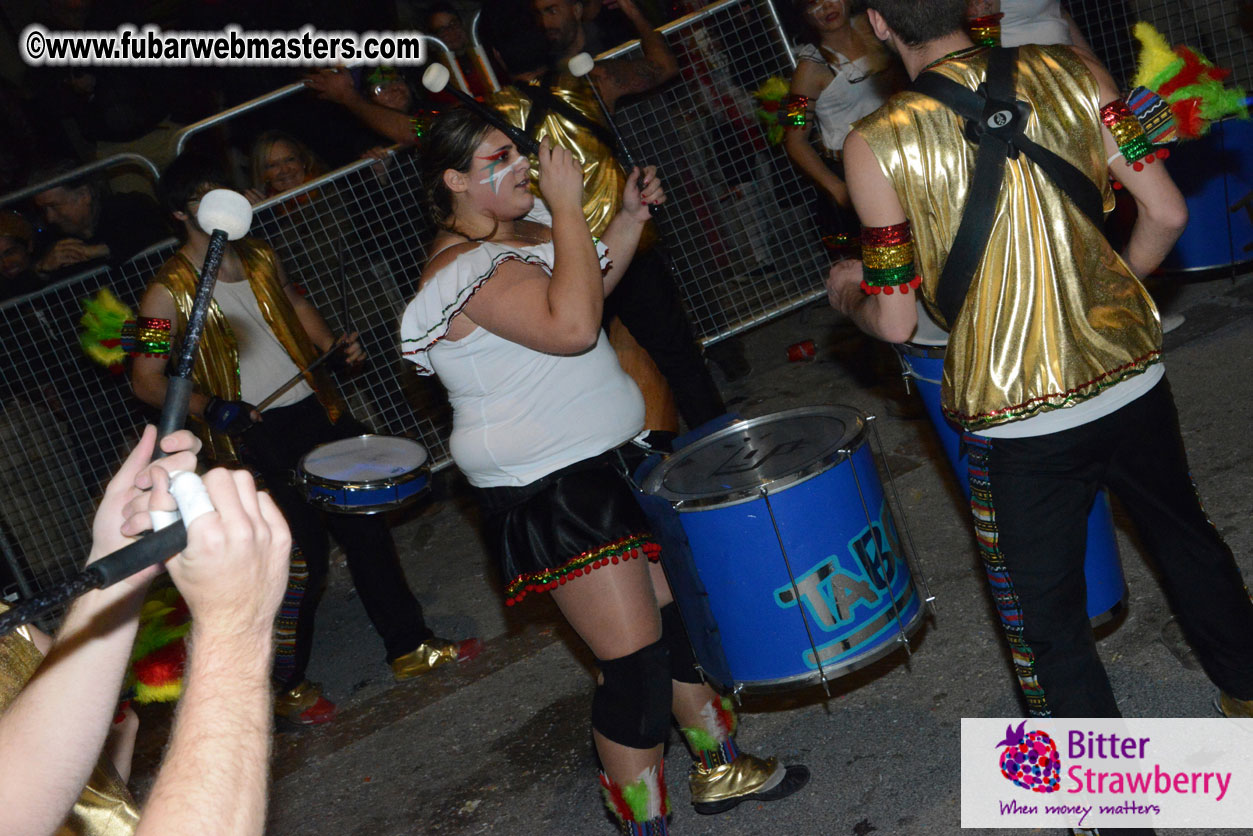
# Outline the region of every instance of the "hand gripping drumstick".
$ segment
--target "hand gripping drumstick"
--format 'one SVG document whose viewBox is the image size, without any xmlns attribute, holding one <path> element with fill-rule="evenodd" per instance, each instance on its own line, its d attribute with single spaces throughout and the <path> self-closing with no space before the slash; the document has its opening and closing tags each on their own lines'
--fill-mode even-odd
<svg viewBox="0 0 1253 836">
<path fill-rule="evenodd" d="M 179 471 L 171 477 L 170 492 L 178 506 L 178 512 L 149 511 L 155 528 L 151 534 L 107 556 L 89 567 L 69 582 L 47 592 L 22 601 L 12 609 L 0 615 L 0 638 L 43 614 L 93 589 L 103 588 L 148 566 L 156 564 L 181 552 L 187 545 L 187 527 L 204 514 L 215 510 L 200 477 L 191 472 Z M 109 560 L 119 565 L 136 567 L 121 574 L 98 570 Z"/>
<path fill-rule="evenodd" d="M 159 446 L 160 439 L 184 426 L 193 385 L 191 377 L 195 359 L 226 241 L 241 239 L 251 226 L 252 206 L 241 194 L 219 188 L 203 196 L 197 214 L 197 221 L 201 228 L 212 231 L 177 366 L 169 381 L 158 429 L 154 459 L 165 456 Z M 187 542 L 186 521 L 172 521 L 170 515 L 155 514 L 153 533 L 106 556 L 58 587 L 26 600 L 0 616 L 0 637 L 90 590 L 104 588 L 175 555 L 185 548 Z"/>
<path fill-rule="evenodd" d="M 539 144 L 524 132 L 506 121 L 497 111 L 477 101 L 462 91 L 448 85 L 450 74 L 447 68 L 438 63 L 433 63 L 423 72 L 422 81 L 424 88 L 433 93 L 444 91 L 453 95 L 465 106 L 510 138 L 520 152 L 532 157 L 538 152 Z"/>
<path fill-rule="evenodd" d="M 628 176 L 633 168 L 640 168 L 642 174 L 643 167 L 638 164 L 627 145 L 596 85 L 589 75 L 594 67 L 594 60 L 590 54 L 583 52 L 576 55 L 570 59 L 567 66 L 570 73 L 577 78 L 587 77 L 588 84 L 591 89 L 604 117 L 605 121 L 615 140 L 618 147 L 618 153 Z M 649 206 L 649 212 L 655 214 L 659 207 L 655 204 Z"/>
<path fill-rule="evenodd" d="M 345 344 L 342 336 L 334 341 L 332 346 L 312 361 L 306 367 L 295 374 L 254 407 L 258 412 L 262 412 L 302 380 L 307 373 L 311 372 L 322 364 Z"/>
</svg>

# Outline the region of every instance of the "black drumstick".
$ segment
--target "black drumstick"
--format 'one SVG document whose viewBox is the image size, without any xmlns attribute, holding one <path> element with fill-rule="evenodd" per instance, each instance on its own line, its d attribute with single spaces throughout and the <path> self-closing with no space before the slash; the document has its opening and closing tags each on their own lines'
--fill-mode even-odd
<svg viewBox="0 0 1253 836">
<path fill-rule="evenodd" d="M 153 459 L 164 457 L 159 445 L 160 439 L 184 427 L 193 386 L 191 378 L 195 359 L 226 242 L 243 237 L 251 223 L 252 207 L 243 195 L 224 189 L 208 192 L 201 200 L 196 220 L 203 229 L 212 230 L 179 360 L 169 381 L 158 429 L 158 437 Z M 187 546 L 186 524 L 179 520 L 104 557 L 61 585 L 24 601 L 0 616 L 0 637 L 90 590 L 105 588 L 148 567 L 174 556 Z"/>
<path fill-rule="evenodd" d="M 638 164 L 626 143 L 596 85 L 589 75 L 594 67 L 594 60 L 589 53 L 584 52 L 576 55 L 570 59 L 567 66 L 570 73 L 577 78 L 587 77 L 587 81 L 602 112 L 605 122 L 612 134 L 618 147 L 618 154 L 628 175 L 632 169 L 639 167 L 642 173 L 643 167 Z M 649 204 L 649 212 L 655 214 L 659 207 L 654 204 Z"/>
<path fill-rule="evenodd" d="M 450 75 L 448 69 L 439 63 L 432 63 L 422 76 L 422 84 L 429 92 L 436 93 L 446 91 L 458 99 L 463 105 L 476 113 L 511 139 L 519 151 L 529 156 L 535 155 L 539 149 L 539 144 L 524 132 L 504 119 L 497 111 L 477 101 L 466 93 L 448 85 Z"/>
</svg>

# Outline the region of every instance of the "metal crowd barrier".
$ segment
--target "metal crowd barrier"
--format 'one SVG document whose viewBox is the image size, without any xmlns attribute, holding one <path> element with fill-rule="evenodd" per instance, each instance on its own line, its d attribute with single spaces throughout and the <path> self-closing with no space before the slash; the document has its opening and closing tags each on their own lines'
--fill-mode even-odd
<svg viewBox="0 0 1253 836">
<path fill-rule="evenodd" d="M 659 91 L 623 103 L 616 118 L 636 156 L 662 170 L 670 200 L 657 216 L 674 269 L 699 335 L 708 345 L 823 296 L 822 279 L 830 260 L 822 248 L 813 219 L 817 197 L 777 147 L 766 144 L 750 93 L 771 75 L 790 76 L 795 60 L 769 0 L 722 0 L 661 29 L 682 67 L 680 77 Z M 9 354 L 0 387 L 0 565 L 18 568 L 14 583 L 28 593 L 67 578 L 88 550 L 91 511 L 105 481 L 135 438 L 148 412 L 131 394 L 127 381 L 90 364 L 76 344 L 82 301 L 106 286 L 134 308 L 145 285 L 177 245 L 167 240 L 117 267 L 93 269 L 26 297 L 0 302 L 0 338 Z M 422 209 L 417 166 L 412 152 L 401 151 L 384 163 L 361 160 L 256 206 L 252 234 L 269 241 L 334 329 L 359 329 L 371 359 L 360 374 L 341 382 L 356 415 L 379 432 L 415 437 L 428 448 L 435 468 L 448 466 L 449 407 L 437 383 L 414 375 L 397 351 L 396 324 L 404 303 L 412 296 L 433 228 Z M 184 129 L 183 137 L 296 92 L 295 84 Z M 1247 38 L 1229 33 L 1217 59 L 1248 75 Z M 138 155 L 122 155 L 66 174 L 60 181 L 120 162 L 155 167 Z M 1126 57 L 1118 45 L 1095 44 L 1111 66 Z M 600 60 L 636 53 L 639 44 L 633 41 L 600 56 Z M 51 183 L 0 197 L 0 205 L 13 204 Z M 1074 10 L 1099 12 L 1104 2 L 1078 0 Z M 1196 30 L 1184 23 L 1185 31 L 1167 31 L 1170 39 L 1185 41 Z M 1120 3 L 1123 26 L 1130 24 L 1126 5 Z"/>
<path fill-rule="evenodd" d="M 712 343 L 820 296 L 825 261 L 812 220 L 814 194 L 794 173 L 779 148 L 767 146 L 754 119 L 751 91 L 769 76 L 791 74 L 792 57 L 768 0 L 725 0 L 665 27 L 666 36 L 683 66 L 682 77 L 657 93 L 639 98 L 619 109 L 620 124 L 638 156 L 664 171 L 671 201 L 658 217 L 681 286 L 703 341 Z M 0 392 L 0 552 L 14 555 L 25 587 L 37 590 L 66 578 L 88 551 L 90 515 L 102 487 L 150 414 L 131 394 L 127 381 L 89 363 L 77 345 L 82 300 L 107 287 L 134 309 L 147 282 L 177 247 L 169 240 L 116 267 L 105 267 L 69 278 L 28 297 L 0 302 L 0 340 L 12 348 Z M 383 163 L 361 160 L 256 206 L 252 234 L 268 241 L 334 329 L 359 329 L 371 358 L 361 373 L 341 382 L 355 414 L 378 432 L 415 437 L 427 447 L 436 468 L 448 466 L 449 407 L 437 383 L 414 375 L 397 351 L 396 324 L 405 303 L 413 294 L 433 228 L 422 209 L 416 159 L 404 150 Z M 294 85 L 186 128 L 181 138 L 296 92 Z M 48 186 L 44 184 L 0 199 L 0 204 L 14 202 Z"/>
</svg>

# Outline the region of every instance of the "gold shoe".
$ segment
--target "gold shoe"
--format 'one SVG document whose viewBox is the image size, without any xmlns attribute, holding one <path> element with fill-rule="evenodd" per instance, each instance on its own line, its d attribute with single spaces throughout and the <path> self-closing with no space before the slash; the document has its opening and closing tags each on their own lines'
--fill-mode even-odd
<svg viewBox="0 0 1253 836">
<path fill-rule="evenodd" d="M 336 712 L 336 706 L 324 697 L 318 684 L 305 680 L 293 688 L 276 694 L 274 701 L 274 712 L 277 719 L 298 726 L 311 726 L 326 723 L 333 719 Z"/>
<path fill-rule="evenodd" d="M 393 660 L 391 664 L 395 681 L 400 682 L 425 674 L 437 667 L 450 662 L 470 660 L 479 654 L 482 648 L 482 642 L 476 638 L 454 641 L 436 637 L 432 637 L 421 644 L 414 650 Z"/>
<path fill-rule="evenodd" d="M 711 804 L 772 789 L 784 778 L 785 770 L 774 757 L 763 760 L 752 755 L 742 752 L 730 764 L 724 763 L 708 768 L 699 763 L 694 765 L 689 777 L 692 800 L 695 805 Z"/>
<path fill-rule="evenodd" d="M 1240 700 L 1220 691 L 1218 703 L 1218 707 L 1224 716 L 1230 718 L 1253 719 L 1253 700 Z"/>
<path fill-rule="evenodd" d="M 695 763 L 689 777 L 693 805 L 696 812 L 705 815 L 721 813 L 731 809 L 744 801 L 753 800 L 769 802 L 786 798 L 806 785 L 810 777 L 810 770 L 804 765 L 781 766 L 774 756 L 764 760 L 742 752 L 729 764 L 721 764 L 707 768 L 700 763 Z"/>
</svg>

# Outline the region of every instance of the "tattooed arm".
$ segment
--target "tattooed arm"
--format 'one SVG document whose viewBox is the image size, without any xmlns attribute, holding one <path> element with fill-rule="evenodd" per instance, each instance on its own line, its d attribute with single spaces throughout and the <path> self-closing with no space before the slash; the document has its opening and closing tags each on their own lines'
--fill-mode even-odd
<svg viewBox="0 0 1253 836">
<path fill-rule="evenodd" d="M 593 79 L 607 106 L 612 112 L 618 99 L 623 96 L 647 91 L 673 78 L 678 72 L 678 64 L 662 35 L 654 28 L 632 0 L 607 0 L 605 7 L 616 7 L 625 14 L 637 30 L 643 55 L 639 58 L 610 60 L 597 64 L 592 73 Z"/>
</svg>

